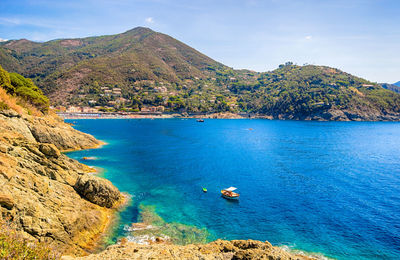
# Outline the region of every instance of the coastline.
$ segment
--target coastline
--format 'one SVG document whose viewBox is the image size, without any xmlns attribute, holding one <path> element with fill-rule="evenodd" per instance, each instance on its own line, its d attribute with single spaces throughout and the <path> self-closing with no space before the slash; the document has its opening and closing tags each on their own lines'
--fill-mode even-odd
<svg viewBox="0 0 400 260">
<path fill-rule="evenodd" d="M 119 112 L 95 113 L 60 113 L 59 111 L 58 116 L 65 120 L 86 119 L 166 119 L 170 118 L 193 119 L 201 119 L 199 118 L 208 119 L 253 119 L 258 118 L 269 119 L 273 119 L 273 117 L 264 115 L 256 115 L 244 113 L 237 113 L 223 112 L 219 113 L 199 114 L 192 114 L 182 113 L 184 114 L 176 113 L 155 113 Z"/>
<path fill-rule="evenodd" d="M 65 154 L 66 154 L 70 152 L 82 151 L 85 150 L 98 149 L 108 144 L 106 142 L 96 139 L 98 143 L 92 146 L 90 146 L 82 148 L 74 148 L 61 150 L 59 151 Z"/>
<path fill-rule="evenodd" d="M 95 254 L 101 254 L 110 248 L 116 247 L 124 243 L 124 238 L 119 240 L 117 243 L 108 243 L 107 238 L 115 232 L 115 227 L 119 225 L 119 220 L 118 213 L 131 203 L 131 197 L 129 194 L 123 193 L 125 199 L 115 207 L 112 212 L 111 215 L 105 223 L 101 231 L 92 242 L 87 244 L 88 253 L 91 253 L 86 257 L 92 257 L 97 255 Z M 325 256 L 321 253 L 308 252 L 300 249 L 291 248 L 291 247 L 283 245 L 283 246 L 276 245 L 272 247 L 278 248 L 283 251 L 300 258 L 295 259 L 319 259 L 323 260 L 328 259 L 332 259 Z M 73 150 L 73 151 L 90 150 L 100 148 L 108 143 L 100 141 L 103 143 L 92 148 Z M 100 171 L 94 167 L 83 164 L 95 170 L 92 174 L 95 175 L 101 174 L 101 172 L 107 170 L 102 167 Z M 212 241 L 204 243 L 197 244 L 199 243 L 188 244 L 187 246 L 197 245 L 201 245 L 206 246 L 216 241 Z M 159 244 L 171 245 L 171 242 L 154 242 L 149 245 L 161 245 Z M 140 247 L 147 244 L 143 244 L 135 242 L 127 242 L 135 244 Z M 172 243 L 173 246 L 180 247 L 186 247 L 176 244 Z M 74 259 L 67 255 L 65 259 Z M 254 240 L 257 242 L 264 243 L 263 241 Z M 225 242 L 229 242 L 231 241 L 225 240 L 221 240 Z M 250 241 L 248 240 L 239 240 L 242 241 Z M 98 176 L 101 177 L 107 179 L 102 176 Z M 270 243 L 266 241 L 265 243 Z"/>
<path fill-rule="evenodd" d="M 103 213 L 103 217 L 100 226 L 99 230 L 96 234 L 92 235 L 89 241 L 82 243 L 84 244 L 79 243 L 81 247 L 85 249 L 87 255 L 95 253 L 98 253 L 103 250 L 109 245 L 106 240 L 106 239 L 113 231 L 116 225 L 118 225 L 118 212 L 122 211 L 126 206 L 128 206 L 131 200 L 131 196 L 129 194 L 121 192 L 121 200 L 114 204 L 112 208 L 103 208 L 99 206 L 99 210 Z M 103 168 L 87 165 L 86 163 L 81 163 L 85 168 L 87 174 L 108 180 L 108 179 L 102 176 L 102 173 L 106 170 Z M 96 139 L 99 144 L 89 147 L 75 149 L 71 149 L 60 151 L 71 159 L 67 153 L 88 150 L 99 149 L 108 144 L 109 143 Z"/>
<path fill-rule="evenodd" d="M 88 250 L 91 253 L 96 253 L 100 252 L 105 249 L 110 245 L 107 241 L 107 239 L 114 230 L 119 223 L 118 212 L 122 211 L 126 207 L 128 206 L 131 200 L 130 194 L 122 193 L 122 200 L 116 205 L 112 208 L 112 211 L 110 215 L 105 223 L 103 228 L 102 230 L 96 237 L 93 241 L 93 243 L 89 245 Z"/>
<path fill-rule="evenodd" d="M 173 118 L 180 119 L 256 119 L 273 120 L 296 121 L 332 122 L 400 122 L 400 115 L 361 115 L 340 111 L 333 111 L 326 114 L 320 114 L 304 117 L 298 117 L 283 115 L 272 116 L 270 115 L 246 113 L 236 113 L 226 112 L 205 114 L 169 113 L 158 113 L 118 112 L 96 113 L 57 113 L 58 116 L 65 120 L 94 119 L 169 119 Z"/>
</svg>

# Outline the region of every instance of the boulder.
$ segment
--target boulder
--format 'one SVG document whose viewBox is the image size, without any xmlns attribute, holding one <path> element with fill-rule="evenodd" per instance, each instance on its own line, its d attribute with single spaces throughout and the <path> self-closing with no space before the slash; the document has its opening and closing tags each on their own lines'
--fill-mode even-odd
<svg viewBox="0 0 400 260">
<path fill-rule="evenodd" d="M 53 157 L 58 158 L 61 154 L 60 152 L 54 144 L 44 143 L 43 143 L 39 145 L 39 150 L 45 155 L 49 157 Z"/>
<path fill-rule="evenodd" d="M 61 151 L 67 151 L 85 149 L 98 147 L 102 142 L 98 141 L 92 136 L 78 131 L 74 129 L 69 125 L 62 122 L 58 122 L 53 118 L 47 118 L 49 117 L 40 119 L 36 118 L 32 119 L 28 124 L 31 133 L 36 141 L 40 143 L 49 143 L 53 144 Z"/>
<path fill-rule="evenodd" d="M 3 153 L 7 153 L 8 149 L 7 146 L 3 145 L 0 144 L 0 152 Z"/>
<path fill-rule="evenodd" d="M 0 194 L 0 206 L 9 209 L 7 210 L 11 210 L 14 206 L 14 201 L 12 197 L 10 195 L 6 194 Z"/>
<path fill-rule="evenodd" d="M 79 177 L 75 185 L 74 184 L 74 189 L 84 198 L 93 203 L 103 207 L 112 208 L 117 202 L 121 200 L 122 196 L 118 189 L 109 181 L 105 179 L 97 177 L 92 175 L 84 174 Z"/>
<path fill-rule="evenodd" d="M 10 118 L 15 117 L 19 118 L 20 117 L 22 116 L 15 111 L 10 109 L 8 110 L 4 110 L 0 111 L 0 115 L 1 114 L 5 116 Z"/>
</svg>

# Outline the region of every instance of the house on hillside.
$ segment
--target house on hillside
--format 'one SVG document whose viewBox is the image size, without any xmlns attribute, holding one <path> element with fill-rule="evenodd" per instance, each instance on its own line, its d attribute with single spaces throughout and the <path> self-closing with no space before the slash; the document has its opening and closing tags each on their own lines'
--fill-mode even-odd
<svg viewBox="0 0 400 260">
<path fill-rule="evenodd" d="M 125 104 L 128 100 L 124 98 L 120 97 L 121 98 L 118 98 L 114 101 L 118 104 Z"/>
<path fill-rule="evenodd" d="M 67 108 L 66 110 L 66 107 L 62 106 L 56 106 L 55 108 L 57 112 L 66 112 Z"/>
<path fill-rule="evenodd" d="M 68 113 L 80 113 L 82 112 L 82 108 L 80 107 L 71 106 L 65 111 Z"/>
<path fill-rule="evenodd" d="M 165 109 L 164 106 L 149 106 L 147 107 L 143 107 L 141 108 L 141 112 L 152 113 L 160 112 L 164 112 Z"/>
<path fill-rule="evenodd" d="M 108 104 L 107 105 L 111 107 L 113 107 L 118 103 L 115 101 L 110 101 L 106 103 Z"/>
<path fill-rule="evenodd" d="M 83 113 L 98 113 L 99 111 L 98 109 L 89 107 L 83 107 L 82 110 Z"/>
</svg>

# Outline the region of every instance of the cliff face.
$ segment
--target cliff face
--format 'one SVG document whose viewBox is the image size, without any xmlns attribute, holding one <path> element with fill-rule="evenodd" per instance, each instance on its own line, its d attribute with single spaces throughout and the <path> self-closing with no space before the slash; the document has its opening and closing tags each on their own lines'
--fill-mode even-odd
<svg viewBox="0 0 400 260">
<path fill-rule="evenodd" d="M 115 207 L 123 200 L 119 191 L 107 180 L 86 174 L 92 169 L 64 155 L 59 151 L 93 148 L 102 144 L 93 137 L 75 130 L 56 116 L 52 115 L 37 117 L 26 115 L 21 115 L 11 110 L 2 110 L 0 114 L 0 213 L 3 218 L 9 218 L 23 236 L 29 239 L 43 241 L 49 244 L 60 252 L 75 254 L 81 254 L 94 245 L 99 236 L 103 232 L 110 220 Z"/>
<path fill-rule="evenodd" d="M 110 259 L 222 259 L 259 259 L 282 260 L 297 259 L 301 260 L 314 259 L 303 255 L 295 255 L 287 252 L 280 248 L 272 246 L 270 243 L 251 240 L 236 240 L 230 241 L 219 240 L 203 245 L 189 245 L 183 246 L 167 244 L 163 244 L 141 245 L 133 243 L 122 243 L 117 245 L 111 246 L 101 253 L 79 258 L 65 257 L 62 259 L 66 260 L 79 259 L 81 260 Z"/>
</svg>

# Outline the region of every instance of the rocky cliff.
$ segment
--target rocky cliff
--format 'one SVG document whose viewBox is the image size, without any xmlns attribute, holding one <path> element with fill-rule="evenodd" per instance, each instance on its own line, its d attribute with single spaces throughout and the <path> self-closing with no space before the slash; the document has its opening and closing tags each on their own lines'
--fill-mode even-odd
<svg viewBox="0 0 400 260">
<path fill-rule="evenodd" d="M 112 259 L 222 259 L 254 259 L 289 260 L 296 259 L 301 260 L 314 259 L 314 258 L 302 255 L 297 255 L 289 253 L 278 247 L 272 246 L 269 242 L 265 242 L 250 240 L 236 240 L 230 241 L 218 240 L 207 244 L 189 245 L 183 246 L 160 243 L 162 244 L 142 245 L 128 242 L 108 247 L 106 250 L 98 254 L 93 254 L 82 258 L 65 257 L 62 259 L 67 260 L 78 259 L 83 260 Z"/>
<path fill-rule="evenodd" d="M 102 144 L 93 137 L 75 130 L 55 115 L 48 115 L 39 117 L 27 115 L 26 113 L 19 114 L 12 110 L 2 110 L 0 114 L 0 213 L 2 217 L 10 219 L 20 233 L 28 239 L 33 240 L 43 241 L 59 252 L 73 254 L 83 254 L 95 245 L 99 237 L 103 233 L 111 219 L 116 208 L 123 200 L 121 193 L 107 180 L 86 174 L 94 170 L 70 158 L 60 152 L 80 149 L 93 148 Z"/>
</svg>

